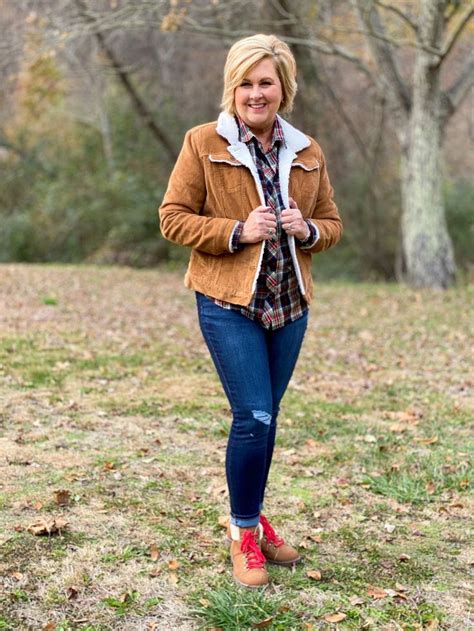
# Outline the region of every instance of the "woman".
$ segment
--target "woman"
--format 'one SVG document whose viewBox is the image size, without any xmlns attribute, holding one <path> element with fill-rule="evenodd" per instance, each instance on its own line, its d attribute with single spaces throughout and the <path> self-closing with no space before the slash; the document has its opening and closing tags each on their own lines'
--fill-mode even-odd
<svg viewBox="0 0 474 631">
<path fill-rule="evenodd" d="M 235 581 L 252 588 L 269 583 L 265 562 L 291 566 L 300 560 L 300 554 L 279 536 L 262 513 L 264 494 L 273 453 L 279 405 L 292 374 L 307 326 L 308 306 L 312 298 L 311 255 L 331 247 L 341 238 L 342 226 L 326 170 L 325 160 L 320 146 L 277 114 L 291 111 L 297 87 L 295 59 L 287 45 L 274 36 L 260 34 L 237 41 L 229 51 L 224 72 L 223 110 L 216 121 L 188 130 L 160 210 L 162 236 L 192 249 L 184 284 L 195 291 L 200 326 L 232 410 L 233 418 L 226 454 L 226 473 L 230 499 L 230 520 L 228 532 Z"/>
</svg>

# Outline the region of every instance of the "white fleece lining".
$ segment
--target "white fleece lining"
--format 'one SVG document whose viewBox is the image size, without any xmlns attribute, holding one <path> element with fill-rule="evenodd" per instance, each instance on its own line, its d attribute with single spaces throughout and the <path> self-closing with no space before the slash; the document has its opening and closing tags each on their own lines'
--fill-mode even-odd
<svg viewBox="0 0 474 631">
<path fill-rule="evenodd" d="M 232 166 L 242 166 L 240 162 L 234 160 L 234 161 L 227 159 L 219 159 L 215 158 L 212 154 L 209 154 L 209 160 L 214 163 L 224 163 L 228 164 Z"/>
<path fill-rule="evenodd" d="M 308 172 L 319 169 L 320 167 L 319 161 L 316 160 L 316 165 L 313 167 L 309 167 L 303 163 L 301 162 L 294 162 L 292 163 L 292 167 L 299 167 Z"/>
</svg>

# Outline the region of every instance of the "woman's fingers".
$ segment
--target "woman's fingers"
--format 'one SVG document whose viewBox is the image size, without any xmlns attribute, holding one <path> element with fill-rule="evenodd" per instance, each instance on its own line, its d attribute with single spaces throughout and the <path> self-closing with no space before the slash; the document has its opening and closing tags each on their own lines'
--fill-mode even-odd
<svg viewBox="0 0 474 631">
<path fill-rule="evenodd" d="M 290 197 L 289 202 L 290 208 L 287 208 L 282 211 L 282 226 L 285 231 L 291 233 L 289 234 L 294 234 L 302 230 L 305 230 L 304 223 L 305 223 L 300 210 L 298 208 L 296 203 L 294 199 Z"/>
</svg>

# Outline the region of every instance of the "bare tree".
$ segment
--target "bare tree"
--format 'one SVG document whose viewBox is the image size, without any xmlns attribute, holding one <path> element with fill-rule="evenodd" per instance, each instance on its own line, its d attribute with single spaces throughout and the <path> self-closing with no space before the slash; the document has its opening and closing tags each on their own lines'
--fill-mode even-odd
<svg viewBox="0 0 474 631">
<path fill-rule="evenodd" d="M 457 78 L 444 91 L 441 87 L 440 73 L 457 40 L 473 15 L 474 11 L 470 3 L 460 15 L 455 26 L 448 27 L 463 3 L 446 0 L 419 0 L 419 16 L 416 21 L 397 5 L 382 2 L 354 0 L 361 22 L 367 30 L 366 36 L 381 79 L 379 89 L 385 90 L 399 121 L 397 128 L 401 149 L 402 221 L 403 244 L 408 280 L 413 286 L 445 288 L 453 283 L 456 271 L 452 245 L 447 229 L 442 191 L 441 164 L 441 145 L 444 131 L 448 121 L 468 93 L 474 79 L 474 59 L 471 54 Z M 387 39 L 378 7 L 394 14 L 409 25 L 415 36 L 415 51 L 411 87 L 402 79 L 392 43 Z"/>
</svg>

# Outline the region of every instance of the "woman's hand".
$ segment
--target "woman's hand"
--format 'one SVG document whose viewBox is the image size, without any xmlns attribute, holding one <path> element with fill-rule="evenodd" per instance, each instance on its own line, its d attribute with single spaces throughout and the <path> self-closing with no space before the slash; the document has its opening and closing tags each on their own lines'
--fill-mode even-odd
<svg viewBox="0 0 474 631">
<path fill-rule="evenodd" d="M 290 208 L 283 210 L 281 215 L 282 219 L 282 227 L 288 235 L 292 235 L 301 241 L 307 239 L 310 233 L 310 229 L 303 217 L 294 199 L 290 197 L 289 202 Z"/>
<path fill-rule="evenodd" d="M 240 239 L 240 243 L 256 243 L 260 241 L 268 239 L 274 236 L 276 232 L 276 216 L 267 206 L 260 206 L 251 211 L 247 219 L 244 224 Z"/>
</svg>

